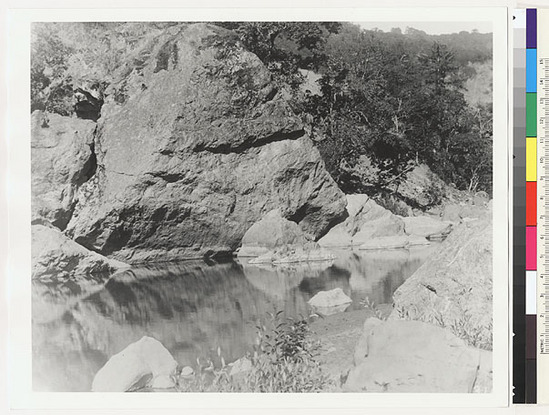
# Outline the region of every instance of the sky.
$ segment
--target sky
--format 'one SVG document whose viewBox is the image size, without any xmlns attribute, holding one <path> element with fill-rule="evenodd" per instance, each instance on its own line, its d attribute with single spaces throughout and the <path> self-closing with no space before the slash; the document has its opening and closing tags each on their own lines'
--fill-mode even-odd
<svg viewBox="0 0 549 415">
<path fill-rule="evenodd" d="M 429 34 L 459 33 L 461 31 L 471 31 L 476 28 L 481 33 L 488 33 L 492 32 L 492 26 L 491 22 L 411 22 L 358 22 L 356 23 L 364 29 L 372 29 L 377 28 L 385 32 L 389 32 L 393 28 L 399 27 L 404 34 L 406 27 L 412 27 L 416 29 L 424 31 Z"/>
</svg>

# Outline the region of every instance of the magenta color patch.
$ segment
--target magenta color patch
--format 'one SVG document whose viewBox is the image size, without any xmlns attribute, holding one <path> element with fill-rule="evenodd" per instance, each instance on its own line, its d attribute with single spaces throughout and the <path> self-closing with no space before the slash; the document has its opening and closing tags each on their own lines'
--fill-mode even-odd
<svg viewBox="0 0 549 415">
<path fill-rule="evenodd" d="M 526 270 L 536 270 L 537 256 L 537 249 L 536 245 L 537 241 L 536 234 L 536 226 L 527 226 L 526 229 Z"/>
</svg>

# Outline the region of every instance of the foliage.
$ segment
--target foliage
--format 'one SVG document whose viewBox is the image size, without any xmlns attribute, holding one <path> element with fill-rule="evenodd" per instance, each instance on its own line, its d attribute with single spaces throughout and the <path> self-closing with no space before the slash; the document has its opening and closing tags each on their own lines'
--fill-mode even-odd
<svg viewBox="0 0 549 415">
<path fill-rule="evenodd" d="M 269 313 L 270 319 L 266 324 L 259 324 L 256 342 L 253 352 L 245 357 L 251 361 L 251 369 L 244 374 L 230 375 L 230 366 L 226 366 L 222 358 L 222 368 L 214 369 L 210 361 L 207 368 L 203 365 L 199 365 L 197 374 L 191 379 L 180 382 L 179 390 L 190 392 L 291 392 L 319 392 L 324 391 L 331 385 L 331 381 L 323 372 L 315 356 L 318 345 L 309 338 L 309 326 L 305 319 L 296 320 L 291 318 L 282 318 L 282 311 L 274 315 Z"/>
<path fill-rule="evenodd" d="M 288 87 L 295 93 L 298 86 L 304 81 L 298 70 L 300 68 L 318 69 L 318 64 L 325 58 L 324 45 L 329 34 L 337 32 L 341 24 L 334 22 L 218 22 L 217 25 L 234 31 L 247 49 L 256 54 L 273 74 L 275 82 L 282 88 Z"/>
<path fill-rule="evenodd" d="M 327 58 L 321 68 L 322 78 L 320 82 L 322 94 L 308 96 L 301 106 L 302 111 L 312 115 L 311 129 L 329 171 L 343 190 L 348 193 L 360 192 L 373 195 L 404 179 L 403 173 L 412 161 L 426 164 L 447 183 L 454 183 L 461 189 L 473 188 L 490 192 L 491 176 L 491 164 L 485 155 L 491 154 L 491 125 L 486 122 L 490 117 L 485 109 L 480 110 L 468 106 L 463 93 L 466 77 L 453 52 L 444 44 L 435 42 L 426 47 L 424 40 L 416 44 L 411 36 L 361 30 L 355 26 L 347 25 L 327 40 L 325 51 Z M 376 170 L 377 178 L 376 184 L 364 179 L 363 155 L 368 155 L 372 171 Z M 472 151 L 472 141 L 479 150 Z"/>
<path fill-rule="evenodd" d="M 68 68 L 68 57 L 74 50 L 61 41 L 57 33 L 57 28 L 56 24 L 50 24 L 48 25 L 39 25 L 32 34 L 31 69 L 31 111 L 38 109 L 58 113 L 62 115 L 68 115 L 72 112 L 66 102 L 67 91 L 69 82 L 68 77 L 60 74 L 65 74 Z"/>
<path fill-rule="evenodd" d="M 374 316 L 380 320 L 384 321 L 388 319 L 388 315 L 383 315 L 383 314 L 377 307 L 374 301 L 369 299 L 371 298 L 366 296 L 360 303 L 362 305 L 367 309 L 372 312 Z"/>
<path fill-rule="evenodd" d="M 149 23 L 83 22 L 77 23 L 33 23 L 32 28 L 31 51 L 31 111 L 38 109 L 45 110 L 63 115 L 70 115 L 74 113 L 75 91 L 78 87 L 82 87 L 100 97 L 129 62 L 138 65 L 138 57 L 133 56 L 134 51 L 142 49 L 143 45 L 153 41 L 158 33 L 176 23 Z"/>
</svg>

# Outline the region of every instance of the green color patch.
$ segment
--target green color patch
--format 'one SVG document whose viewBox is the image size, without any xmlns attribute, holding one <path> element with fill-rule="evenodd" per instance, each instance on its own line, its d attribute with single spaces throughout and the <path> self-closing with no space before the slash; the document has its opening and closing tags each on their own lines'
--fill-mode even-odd
<svg viewBox="0 0 549 415">
<path fill-rule="evenodd" d="M 526 137 L 537 137 L 537 93 L 526 93 Z"/>
</svg>

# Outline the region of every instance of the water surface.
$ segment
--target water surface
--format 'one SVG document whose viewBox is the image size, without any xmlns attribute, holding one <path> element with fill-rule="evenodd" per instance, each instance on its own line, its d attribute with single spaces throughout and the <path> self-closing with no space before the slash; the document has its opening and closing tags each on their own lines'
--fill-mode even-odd
<svg viewBox="0 0 549 415">
<path fill-rule="evenodd" d="M 306 317 L 311 311 L 306 301 L 320 291 L 341 288 L 353 301 L 348 310 L 361 308 L 365 298 L 378 305 L 391 303 L 393 293 L 425 260 L 436 246 L 406 250 L 374 251 L 335 250 L 336 259 L 331 262 L 301 264 L 285 267 L 257 266 L 238 260 L 226 262 L 190 261 L 127 270 L 114 276 L 102 285 L 84 281 L 79 285 L 50 286 L 38 283 L 33 284 L 33 388 L 38 391 L 89 391 L 94 375 L 109 358 L 146 334 L 160 340 L 181 365 L 196 366 L 197 358 L 217 360 L 218 346 L 226 362 L 234 361 L 249 351 L 255 339 L 257 322 L 266 318 L 268 312 L 284 311 L 287 316 Z"/>
</svg>

